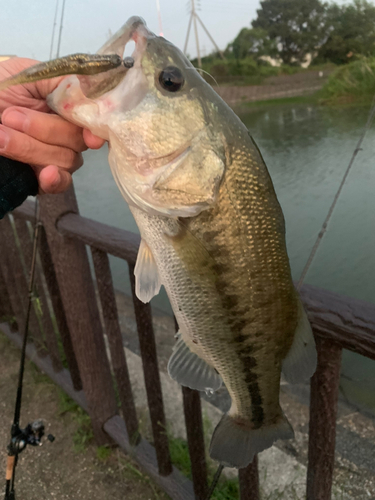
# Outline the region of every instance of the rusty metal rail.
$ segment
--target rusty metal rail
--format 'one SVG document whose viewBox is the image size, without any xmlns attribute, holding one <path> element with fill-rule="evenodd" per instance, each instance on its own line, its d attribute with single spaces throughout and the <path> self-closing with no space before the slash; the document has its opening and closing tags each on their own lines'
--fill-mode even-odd
<svg viewBox="0 0 375 500">
<path fill-rule="evenodd" d="M 150 306 L 142 303 L 135 297 L 133 272 L 140 240 L 139 236 L 80 216 L 72 189 L 67 194 L 41 197 L 41 215 L 43 226 L 39 255 L 37 293 L 42 305 L 42 317 L 36 313 L 32 324 L 33 342 L 28 345 L 28 353 L 41 368 L 88 412 L 92 420 L 95 437 L 98 443 L 115 441 L 126 453 L 130 453 L 153 479 L 174 499 L 204 500 L 208 482 L 200 398 L 197 392 L 184 388 L 182 392 L 192 481 L 184 477 L 173 465 L 170 457 L 163 400 L 166 395 L 162 393 Z M 307 476 L 307 500 L 329 500 L 331 496 L 332 476 L 334 467 L 335 433 L 341 354 L 343 347 L 375 360 L 375 306 L 310 286 L 303 286 L 301 294 L 317 339 L 318 369 L 311 382 L 309 445 L 309 460 Z M 0 315 L 14 318 L 20 328 L 24 319 L 25 275 L 30 255 L 30 233 L 25 221 L 34 222 L 34 203 L 27 201 L 10 216 L 0 222 Z M 124 259 L 128 265 L 153 437 L 153 446 L 140 436 L 137 416 L 126 357 L 121 334 L 108 254 Z M 247 468 L 239 471 L 240 500 L 259 500 L 259 483 L 257 458 Z M 98 294 L 97 298 L 85 246 L 91 249 Z M 17 345 L 22 339 L 4 323 L 2 328 Z M 104 355 L 106 337 L 109 355 Z"/>
</svg>

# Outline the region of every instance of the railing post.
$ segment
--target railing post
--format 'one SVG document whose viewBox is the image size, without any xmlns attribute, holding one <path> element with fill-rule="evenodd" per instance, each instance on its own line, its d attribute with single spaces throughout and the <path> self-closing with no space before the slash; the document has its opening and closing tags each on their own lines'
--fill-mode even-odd
<svg viewBox="0 0 375 500">
<path fill-rule="evenodd" d="M 1 267 L 0 268 L 0 319 L 3 317 L 15 317 L 10 299 L 10 298 Z M 0 245 L 0 254 L 2 257 L 3 253 L 2 250 Z"/>
<path fill-rule="evenodd" d="M 109 260 L 107 253 L 97 249 L 91 248 L 96 277 L 96 281 L 102 306 L 103 318 L 110 351 L 113 371 L 115 376 L 124 419 L 125 421 L 130 443 L 135 445 L 139 440 L 138 422 L 128 367 L 125 355 L 121 331 L 119 323 L 117 307 L 115 294 L 113 286 Z"/>
<path fill-rule="evenodd" d="M 73 187 L 66 192 L 56 195 L 45 195 L 40 198 L 41 219 L 44 225 L 64 309 L 86 397 L 96 439 L 99 444 L 103 444 L 109 441 L 107 434 L 103 431 L 103 426 L 106 421 L 117 414 L 117 408 L 115 394 L 103 336 L 99 313 L 85 245 L 77 241 L 65 237 L 59 234 L 56 228 L 56 222 L 67 212 L 79 213 Z"/>
<path fill-rule="evenodd" d="M 21 256 L 16 244 L 15 236 L 9 216 L 5 216 L 1 223 L 1 234 L 3 239 L 2 244 L 7 255 L 7 265 L 12 269 L 6 270 L 8 275 L 12 274 L 20 303 L 20 313 L 22 316 L 22 321 L 19 325 L 19 332 L 23 334 L 24 320 L 26 312 L 28 299 L 28 281 L 25 274 L 21 260 Z M 48 354 L 45 348 L 42 333 L 40 330 L 38 319 L 35 310 L 34 306 L 31 307 L 29 322 L 29 334 L 32 338 L 37 348 L 38 355 L 43 356 Z"/>
<path fill-rule="evenodd" d="M 205 500 L 207 493 L 207 467 L 206 465 L 203 426 L 201 404 L 199 392 L 186 387 L 182 387 L 185 421 L 189 451 L 194 490 L 196 500 Z"/>
<path fill-rule="evenodd" d="M 259 500 L 260 497 L 259 488 L 258 458 L 255 456 L 252 462 L 245 468 L 239 470 L 240 499 L 243 500 Z"/>
<path fill-rule="evenodd" d="M 36 293 L 40 301 L 40 319 L 44 334 L 44 338 L 48 353 L 51 358 L 54 370 L 58 372 L 64 368 L 60 358 L 57 339 L 54 329 L 48 306 L 47 298 L 46 298 L 38 267 L 38 265 L 35 274 L 34 293 Z M 27 222 L 14 216 L 14 223 L 17 235 L 20 242 L 21 248 L 25 262 L 26 270 L 31 270 L 32 254 L 32 240 L 27 226 Z"/>
<path fill-rule="evenodd" d="M 129 274 L 131 286 L 140 347 L 146 388 L 148 403 L 159 470 L 159 474 L 163 476 L 168 476 L 173 471 L 171 460 L 166 426 L 160 377 L 158 365 L 155 338 L 153 330 L 151 308 L 150 304 L 144 304 L 136 297 L 135 288 L 134 265 L 129 263 Z"/>
<path fill-rule="evenodd" d="M 311 380 L 309 438 L 307 484 L 307 500 L 330 500 L 331 496 L 332 479 L 334 466 L 335 452 L 336 420 L 342 350 L 340 346 L 329 341 L 316 337 L 318 360 L 317 370 Z"/>
<path fill-rule="evenodd" d="M 82 383 L 69 329 L 67 322 L 55 271 L 46 235 L 45 228 L 41 225 L 39 240 L 39 251 L 41 264 L 49 293 L 57 326 L 63 347 L 64 352 L 74 389 L 78 391 L 82 390 Z"/>
</svg>

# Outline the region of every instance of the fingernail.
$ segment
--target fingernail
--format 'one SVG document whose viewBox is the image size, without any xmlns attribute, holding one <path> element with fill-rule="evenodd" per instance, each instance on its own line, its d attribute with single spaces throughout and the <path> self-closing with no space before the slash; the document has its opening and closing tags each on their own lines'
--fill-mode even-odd
<svg viewBox="0 0 375 500">
<path fill-rule="evenodd" d="M 23 113 L 19 111 L 14 110 L 6 114 L 5 118 L 3 119 L 3 123 L 8 126 L 19 131 L 25 131 L 25 127 L 27 122 L 28 117 Z"/>
<path fill-rule="evenodd" d="M 5 149 L 8 143 L 9 139 L 8 134 L 2 130 L 0 130 L 0 149 Z"/>
</svg>

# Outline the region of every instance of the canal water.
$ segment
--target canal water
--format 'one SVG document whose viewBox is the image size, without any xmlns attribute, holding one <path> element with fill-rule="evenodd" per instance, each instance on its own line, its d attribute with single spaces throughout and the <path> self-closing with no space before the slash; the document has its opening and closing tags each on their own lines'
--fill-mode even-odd
<svg viewBox="0 0 375 500">
<path fill-rule="evenodd" d="M 273 180 L 276 192 L 285 215 L 288 250 L 294 279 L 298 279 L 350 159 L 367 119 L 368 109 L 363 107 L 328 108 L 303 103 L 266 106 L 239 113 L 260 148 Z M 320 248 L 304 282 L 339 293 L 375 303 L 375 129 L 370 129 L 350 173 Z M 85 166 L 75 174 L 75 186 L 81 214 L 99 221 L 138 233 L 135 222 L 112 177 L 107 160 L 107 147 L 97 151 L 85 152 Z M 375 363 L 358 355 L 344 351 L 341 384 L 342 392 L 350 401 L 375 413 Z M 129 292 L 128 270 L 123 261 L 113 258 L 111 262 L 115 287 L 120 291 Z M 156 307 L 170 313 L 167 295 L 163 292 L 151 302 Z"/>
</svg>

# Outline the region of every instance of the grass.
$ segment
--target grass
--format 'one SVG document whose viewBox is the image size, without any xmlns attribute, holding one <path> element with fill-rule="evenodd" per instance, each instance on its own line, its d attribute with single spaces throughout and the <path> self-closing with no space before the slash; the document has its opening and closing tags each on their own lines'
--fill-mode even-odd
<svg viewBox="0 0 375 500">
<path fill-rule="evenodd" d="M 243 59 L 239 60 L 229 57 L 224 60 L 217 58 L 208 57 L 202 59 L 202 69 L 210 75 L 202 74 L 208 83 L 212 84 L 214 79 L 221 85 L 234 85 L 238 86 L 251 85 L 257 85 L 262 84 L 264 80 L 268 77 L 284 75 L 293 75 L 297 73 L 307 73 L 310 71 L 315 71 L 331 69 L 334 65 L 330 63 L 312 66 L 308 68 L 303 68 L 299 66 L 291 66 L 282 64 L 280 67 L 274 67 L 264 61 L 257 61 L 251 57 L 247 57 Z M 197 67 L 197 60 L 193 60 L 192 63 Z"/>
<path fill-rule="evenodd" d="M 73 440 L 74 450 L 78 453 L 84 452 L 86 448 L 93 440 L 94 436 L 90 416 L 62 390 L 58 388 L 59 394 L 59 405 L 60 415 L 64 415 L 68 412 L 72 414 L 74 420 L 78 425 L 77 429 L 73 435 Z"/>
<path fill-rule="evenodd" d="M 312 94 L 314 95 L 297 96 L 293 97 L 289 97 L 274 99 L 250 102 L 246 102 L 242 104 L 248 108 L 257 108 L 271 106 L 279 105 L 298 104 L 317 104 L 319 101 L 319 94 Z"/>
<path fill-rule="evenodd" d="M 366 58 L 364 57 L 356 61 L 340 67 L 333 72 L 320 93 L 321 102 L 325 104 L 336 105 L 356 103 L 367 103 L 375 96 L 375 58 Z"/>
</svg>

